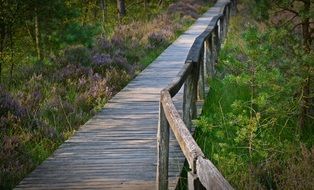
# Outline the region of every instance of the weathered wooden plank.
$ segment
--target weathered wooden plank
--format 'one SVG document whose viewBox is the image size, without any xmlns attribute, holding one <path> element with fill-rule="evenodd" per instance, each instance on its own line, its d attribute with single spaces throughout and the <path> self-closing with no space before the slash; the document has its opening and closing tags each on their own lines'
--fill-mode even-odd
<svg viewBox="0 0 314 190">
<path fill-rule="evenodd" d="M 159 111 L 159 121 L 158 125 L 157 142 L 158 146 L 157 147 L 158 161 L 156 178 L 157 182 L 157 189 L 159 190 L 163 190 L 168 189 L 168 174 L 169 154 L 169 138 L 170 134 L 169 129 L 169 124 L 166 117 L 161 103 L 160 102 Z"/>
<path fill-rule="evenodd" d="M 190 132 L 187 128 L 177 111 L 174 106 L 172 102 L 170 94 L 166 91 L 163 91 L 163 92 L 161 96 L 161 100 L 165 115 L 166 116 L 172 130 L 180 146 L 182 151 L 190 166 L 194 166 L 194 162 L 197 157 L 200 156 L 204 156 L 202 152 L 196 143 L 192 136 Z M 195 171 L 195 168 L 190 168 L 194 171 Z"/>
<path fill-rule="evenodd" d="M 199 157 L 196 162 L 196 169 L 198 177 L 203 186 L 207 189 L 220 190 L 231 190 L 233 189 L 229 183 L 228 182 L 222 175 L 214 165 L 208 160 L 201 157 Z"/>
</svg>

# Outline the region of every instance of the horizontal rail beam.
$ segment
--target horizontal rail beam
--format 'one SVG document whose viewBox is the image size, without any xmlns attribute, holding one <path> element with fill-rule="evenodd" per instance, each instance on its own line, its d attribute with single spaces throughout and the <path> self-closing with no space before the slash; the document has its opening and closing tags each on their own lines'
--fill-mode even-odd
<svg viewBox="0 0 314 190">
<path fill-rule="evenodd" d="M 222 175 L 210 160 L 206 159 L 202 157 L 198 157 L 196 163 L 196 173 L 201 183 L 206 189 L 225 190 L 229 190 L 233 189 L 229 183 Z"/>
<path fill-rule="evenodd" d="M 161 93 L 161 100 L 162 108 L 164 109 L 164 113 L 169 123 L 169 125 L 175 136 L 182 151 L 188 162 L 190 166 L 195 166 L 195 162 L 197 157 L 205 155 L 203 153 L 195 141 L 190 132 L 181 118 L 181 117 L 175 107 L 171 98 L 170 94 L 167 90 L 163 90 Z M 195 171 L 195 168 L 190 168 L 194 171 Z"/>
<path fill-rule="evenodd" d="M 179 72 L 175 79 L 174 79 L 172 83 L 169 84 L 167 88 L 163 89 L 169 91 L 171 97 L 175 96 L 179 91 L 187 78 L 189 75 L 192 69 L 192 63 L 186 63 Z"/>
</svg>

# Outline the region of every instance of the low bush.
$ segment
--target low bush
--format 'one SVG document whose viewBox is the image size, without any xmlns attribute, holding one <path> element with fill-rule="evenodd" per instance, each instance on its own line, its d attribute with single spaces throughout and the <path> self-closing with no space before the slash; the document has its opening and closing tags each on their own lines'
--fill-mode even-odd
<svg viewBox="0 0 314 190">
<path fill-rule="evenodd" d="M 267 27 L 240 12 L 231 22 L 228 38 L 220 53 L 217 76 L 210 80 L 210 91 L 205 103 L 202 116 L 196 121 L 197 127 L 196 134 L 197 142 L 208 156 L 235 188 L 240 189 L 312 189 L 314 175 L 313 150 L 314 120 L 310 115 L 303 129 L 300 124 L 300 117 L 302 109 L 302 85 L 306 79 L 304 73 L 307 58 L 314 56 L 303 51 L 298 41 L 297 37 L 283 28 Z"/>
</svg>

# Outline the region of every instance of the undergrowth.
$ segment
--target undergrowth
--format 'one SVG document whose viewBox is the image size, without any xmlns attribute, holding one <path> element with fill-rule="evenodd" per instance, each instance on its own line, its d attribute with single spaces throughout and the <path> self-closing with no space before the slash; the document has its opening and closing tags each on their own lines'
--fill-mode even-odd
<svg viewBox="0 0 314 190">
<path fill-rule="evenodd" d="M 237 189 L 313 189 L 314 185 L 314 139 L 314 117 L 309 114 L 305 127 L 300 129 L 299 119 L 302 105 L 302 85 L 305 80 L 304 67 L 309 65 L 313 68 L 313 53 L 305 53 L 299 43 L 297 38 L 284 28 L 277 28 L 265 25 L 265 23 L 257 22 L 247 14 L 246 10 L 240 10 L 238 15 L 231 20 L 228 38 L 220 53 L 217 75 L 209 81 L 210 91 L 203 108 L 203 113 L 197 121 L 196 140 L 206 155 L 217 167 L 231 184 Z"/>
</svg>

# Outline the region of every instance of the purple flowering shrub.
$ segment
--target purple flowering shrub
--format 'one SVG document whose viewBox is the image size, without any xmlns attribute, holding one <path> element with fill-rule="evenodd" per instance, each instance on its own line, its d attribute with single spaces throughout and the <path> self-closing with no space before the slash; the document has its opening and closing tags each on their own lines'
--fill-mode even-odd
<svg viewBox="0 0 314 190">
<path fill-rule="evenodd" d="M 107 80 L 109 85 L 110 86 L 112 91 L 112 95 L 116 94 L 118 92 L 130 81 L 131 77 L 125 70 L 123 70 L 116 68 L 112 68 L 111 70 L 107 70 L 105 75 L 106 75 Z"/>
<path fill-rule="evenodd" d="M 76 45 L 74 46 L 70 46 L 66 48 L 63 52 L 63 53 L 64 54 L 57 58 L 54 58 L 53 61 L 57 62 L 59 65 L 64 66 L 70 64 L 77 65 L 79 65 L 77 64 L 86 66 L 90 65 L 91 61 L 91 52 L 89 48 L 85 47 L 82 45 Z"/>
<path fill-rule="evenodd" d="M 93 46 L 94 50 L 105 52 L 109 52 L 113 47 L 110 40 L 109 40 L 105 37 L 98 37 L 96 41 L 96 43 L 94 47 Z"/>
<path fill-rule="evenodd" d="M 22 106 L 20 104 L 13 96 L 2 87 L 0 85 L 0 117 L 2 118 L 6 118 L 8 115 L 9 114 L 18 118 L 22 118 L 26 116 L 26 109 Z"/>
<path fill-rule="evenodd" d="M 181 17 L 185 16 L 189 16 L 195 19 L 199 17 L 198 10 L 200 9 L 200 5 L 193 2 L 193 0 L 191 0 L 182 2 L 181 1 L 171 4 L 168 8 L 167 13 L 170 15 L 180 14 Z"/>
<path fill-rule="evenodd" d="M 29 171 L 33 169 L 34 168 L 34 164 L 31 159 L 30 160 L 27 154 L 26 154 L 21 145 L 23 142 L 21 138 L 19 136 L 15 135 L 10 136 L 6 135 L 1 135 L 0 154 L 0 165 L 0 169 L 1 173 L 0 174 L 1 178 L 0 183 L 3 183 L 2 184 L 8 180 L 12 180 L 12 176 L 13 174 L 15 178 L 21 179 L 22 178 L 24 173 Z"/>
<path fill-rule="evenodd" d="M 92 64 L 95 66 L 101 67 L 104 66 L 109 66 L 111 65 L 113 61 L 110 55 L 109 54 L 99 53 L 101 54 L 97 53 L 96 54 L 92 56 Z"/>
<path fill-rule="evenodd" d="M 106 101 L 107 100 L 112 96 L 112 91 L 110 86 L 109 85 L 106 77 L 104 77 L 97 73 L 93 73 L 86 77 L 84 76 L 78 80 L 76 85 L 77 89 L 76 89 L 79 93 L 75 100 L 77 104 L 78 103 L 83 104 L 89 103 L 91 107 L 95 106 L 95 102 L 99 101 L 103 99 Z M 84 99 L 87 102 L 83 102 Z"/>
<path fill-rule="evenodd" d="M 62 68 L 61 68 L 54 73 L 52 75 L 54 81 L 59 82 L 63 82 L 69 79 L 74 79 L 78 78 L 82 76 L 86 76 L 91 72 L 92 72 L 91 68 L 82 66 L 80 65 L 75 65 L 69 64 Z"/>
<path fill-rule="evenodd" d="M 126 52 L 130 52 L 131 47 L 128 47 L 128 43 L 123 38 L 123 36 L 115 35 L 109 40 L 104 37 L 99 37 L 96 44 L 92 50 L 92 56 L 91 61 L 93 69 L 100 74 L 104 75 L 115 68 L 117 69 L 121 69 L 127 72 L 130 77 L 133 77 L 137 66 L 136 60 L 138 60 L 137 55 L 131 54 L 133 55 L 126 55 Z"/>
<path fill-rule="evenodd" d="M 26 110 L 14 96 L 3 87 L 0 86 L 0 164 L 0 184 L 12 178 L 11 175 L 16 174 L 23 173 L 32 169 L 32 164 L 29 159 L 25 159 L 26 155 L 27 154 L 23 154 L 22 143 L 21 137 L 15 134 L 22 132 L 21 126 L 24 124 L 24 120 L 27 118 L 27 114 Z"/>
<path fill-rule="evenodd" d="M 50 84 L 45 80 L 44 80 L 42 75 L 33 75 L 29 81 L 27 81 L 21 90 L 17 95 L 18 98 L 21 103 L 22 106 L 26 108 L 28 115 L 33 115 L 33 113 L 37 113 L 38 110 L 42 101 L 45 99 L 45 95 L 44 90 L 47 84 L 48 85 Z"/>
<path fill-rule="evenodd" d="M 169 29 L 161 29 L 157 31 L 152 31 L 154 32 L 149 33 L 147 38 L 148 38 L 149 45 L 153 48 L 162 45 L 166 45 L 174 36 L 174 30 L 173 32 L 171 28 Z"/>
</svg>

